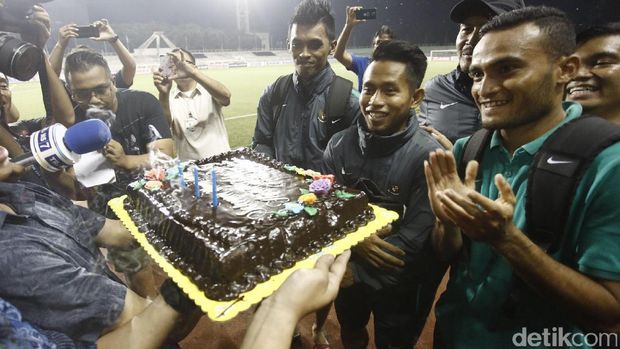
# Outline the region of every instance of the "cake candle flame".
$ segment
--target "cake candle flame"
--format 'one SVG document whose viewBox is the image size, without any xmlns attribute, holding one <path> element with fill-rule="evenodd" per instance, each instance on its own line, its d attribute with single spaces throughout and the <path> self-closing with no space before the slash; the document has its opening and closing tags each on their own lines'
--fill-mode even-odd
<svg viewBox="0 0 620 349">
<path fill-rule="evenodd" d="M 200 191 L 199 178 L 198 169 L 195 165 L 193 168 L 194 180 L 194 190 L 195 198 L 197 199 L 201 197 Z"/>
<path fill-rule="evenodd" d="M 217 180 L 216 175 L 215 166 L 214 166 L 211 171 L 212 187 L 212 202 L 213 208 L 215 208 L 219 205 L 217 193 Z"/>
</svg>

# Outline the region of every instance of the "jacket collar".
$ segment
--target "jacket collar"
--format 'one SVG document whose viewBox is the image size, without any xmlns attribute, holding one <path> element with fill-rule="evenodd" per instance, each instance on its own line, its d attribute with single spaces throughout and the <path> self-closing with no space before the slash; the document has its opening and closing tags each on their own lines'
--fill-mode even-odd
<svg viewBox="0 0 620 349">
<path fill-rule="evenodd" d="M 293 75 L 293 80 L 294 86 L 299 95 L 303 96 L 306 99 L 310 99 L 312 96 L 321 94 L 331 83 L 333 79 L 334 73 L 329 63 L 327 63 L 324 69 L 318 73 L 315 77 L 306 82 L 299 81 L 299 76 L 296 71 Z"/>
<path fill-rule="evenodd" d="M 419 128 L 417 121 L 412 112 L 409 119 L 407 127 L 403 130 L 391 135 L 383 136 L 372 133 L 368 129 L 364 118 L 359 118 L 357 124 L 357 130 L 359 137 L 358 144 L 362 155 L 373 158 L 374 157 L 380 157 L 388 155 L 394 152 L 400 148 L 411 139 L 411 138 Z"/>
</svg>

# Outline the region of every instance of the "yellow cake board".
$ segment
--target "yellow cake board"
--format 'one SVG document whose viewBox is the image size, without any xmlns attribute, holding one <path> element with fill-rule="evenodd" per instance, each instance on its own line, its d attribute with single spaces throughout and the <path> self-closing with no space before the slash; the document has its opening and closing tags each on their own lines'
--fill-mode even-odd
<svg viewBox="0 0 620 349">
<path fill-rule="evenodd" d="M 295 270 L 303 268 L 313 268 L 316 261 L 319 257 L 325 254 L 337 255 L 350 248 L 398 218 L 398 214 L 374 205 L 370 205 L 374 212 L 376 218 L 364 226 L 336 241 L 319 252 L 297 263 L 292 267 L 283 271 L 264 282 L 258 284 L 251 290 L 241 294 L 237 300 L 225 301 L 217 301 L 209 299 L 204 294 L 190 279 L 177 269 L 162 256 L 157 251 L 148 241 L 145 235 L 140 232 L 125 209 L 123 202 L 127 195 L 111 199 L 108 204 L 126 227 L 150 256 L 181 289 L 188 294 L 209 318 L 215 321 L 226 321 L 231 319 L 273 293 Z"/>
</svg>

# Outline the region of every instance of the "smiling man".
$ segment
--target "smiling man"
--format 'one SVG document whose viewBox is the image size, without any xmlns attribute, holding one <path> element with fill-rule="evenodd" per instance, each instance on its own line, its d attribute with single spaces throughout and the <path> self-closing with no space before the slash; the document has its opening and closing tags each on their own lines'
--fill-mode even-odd
<svg viewBox="0 0 620 349">
<path fill-rule="evenodd" d="M 536 154 L 544 151 L 544 144 L 563 125 L 580 118 L 583 109 L 576 102 L 562 103 L 566 84 L 576 75 L 580 61 L 574 56 L 575 36 L 573 25 L 562 11 L 548 7 L 529 7 L 498 15 L 481 28 L 481 38 L 474 50 L 470 73 L 473 80 L 472 95 L 481 111 L 483 127 L 493 131 L 489 141 L 478 148 L 482 154 L 479 164 L 473 160 L 468 164 L 464 181 L 457 174 L 456 164 L 464 156 L 467 139 L 458 140 L 454 148 L 454 154 L 439 150 L 431 154 L 429 164 L 425 169 L 433 211 L 438 218 L 432 240 L 439 255 L 452 262 L 449 283 L 436 308 L 436 348 L 495 348 L 553 346 L 589 347 L 578 339 L 567 344 L 561 335 L 552 340 L 553 333 L 574 334 L 573 340 L 590 332 L 618 332 L 620 328 L 620 240 L 618 234 L 620 187 L 620 142 L 610 145 L 595 157 L 576 186 L 563 234 L 556 250 L 552 252 L 536 244 L 526 201 L 530 180 L 529 173 L 536 160 Z M 549 156 L 549 172 L 560 170 Z"/>
<path fill-rule="evenodd" d="M 328 145 L 324 155 L 324 172 L 334 174 L 338 183 L 365 191 L 371 203 L 399 212 L 401 218 L 389 228 L 368 238 L 354 248 L 346 279 L 335 304 L 345 348 L 366 348 L 368 341 L 366 327 L 370 314 L 374 315 L 376 348 L 412 348 L 417 339 L 433 301 L 436 288 L 446 268 L 436 261 L 430 242 L 430 236 L 435 219 L 429 205 L 422 165 L 430 151 L 440 146 L 428 133 L 420 129 L 412 111 L 422 100 L 425 92 L 419 88 L 427 66 L 426 57 L 418 47 L 402 41 L 391 41 L 379 45 L 373 52 L 372 61 L 364 75 L 360 106 L 364 117 L 353 126 L 335 135 Z"/>
<path fill-rule="evenodd" d="M 289 32 L 289 47 L 295 66 L 295 72 L 291 75 L 282 76 L 273 84 L 268 87 L 260 99 L 257 114 L 257 121 L 253 141 L 256 150 L 280 161 L 308 169 L 318 170 L 321 166 L 323 150 L 333 134 L 333 130 L 341 130 L 353 124 L 360 114 L 358 100 L 353 94 L 351 86 L 337 89 L 335 81 L 342 78 L 336 77 L 328 62 L 328 56 L 333 53 L 335 46 L 335 25 L 329 3 L 324 0 L 304 0 L 297 7 L 290 23 Z M 339 101 L 343 104 L 342 115 L 331 115 L 333 111 L 327 110 L 329 97 L 336 92 L 343 94 Z"/>
<path fill-rule="evenodd" d="M 438 75 L 427 83 L 425 87 L 425 97 L 420 107 L 420 113 L 418 117 L 421 122 L 436 129 L 444 135 L 453 143 L 458 139 L 472 134 L 481 127 L 480 113 L 470 93 L 472 81 L 468 74 L 474 48 L 479 39 L 480 28 L 494 16 L 512 10 L 523 7 L 523 0 L 463 0 L 454 6 L 450 14 L 450 19 L 459 25 L 456 41 L 456 49 L 459 60 L 456 69 L 445 75 Z"/>
<path fill-rule="evenodd" d="M 597 115 L 616 123 L 620 123 L 620 22 L 591 27 L 580 33 L 577 37 L 577 48 L 575 54 L 580 58 L 581 64 L 577 75 L 567 86 L 567 100 L 579 102 L 583 107 L 585 113 Z"/>
</svg>

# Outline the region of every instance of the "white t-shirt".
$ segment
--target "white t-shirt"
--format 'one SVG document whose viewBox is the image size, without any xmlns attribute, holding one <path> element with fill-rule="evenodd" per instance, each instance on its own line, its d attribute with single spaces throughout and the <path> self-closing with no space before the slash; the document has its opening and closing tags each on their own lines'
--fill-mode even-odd
<svg viewBox="0 0 620 349">
<path fill-rule="evenodd" d="M 172 133 L 176 148 L 177 156 L 182 160 L 196 160 L 222 153 L 230 150 L 227 132 L 224 121 L 221 105 L 215 101 L 206 89 L 198 83 L 195 89 L 187 92 L 181 92 L 175 84 L 172 88 L 169 97 L 169 102 L 172 119 Z"/>
</svg>

